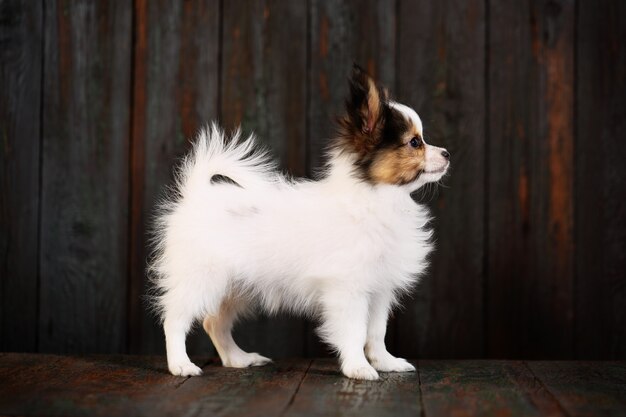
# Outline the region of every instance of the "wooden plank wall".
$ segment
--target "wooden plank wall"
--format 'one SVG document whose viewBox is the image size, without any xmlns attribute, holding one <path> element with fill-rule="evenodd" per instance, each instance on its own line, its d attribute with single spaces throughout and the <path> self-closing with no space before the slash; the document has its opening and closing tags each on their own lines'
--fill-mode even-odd
<svg viewBox="0 0 626 417">
<path fill-rule="evenodd" d="M 189 146 L 189 139 L 204 123 L 217 119 L 227 130 L 241 124 L 245 134 L 253 131 L 273 150 L 286 172 L 312 177 L 323 160 L 323 146 L 333 133 L 332 116 L 341 110 L 350 66 L 357 61 L 388 86 L 393 97 L 414 107 L 423 118 L 427 139 L 451 150 L 453 169 L 442 187 L 423 190 L 416 198 L 433 208 L 437 245 L 430 271 L 390 324 L 388 338 L 391 350 L 408 357 L 451 358 L 626 358 L 626 110 L 626 7 L 619 0 L 536 0 L 524 3 L 485 0 L 285 1 L 42 1 L 6 0 L 0 2 L 0 270 L 0 350 L 5 351 L 163 353 L 162 331 L 146 307 L 146 238 L 151 212 L 171 177 L 172 167 Z M 235 335 L 244 347 L 275 357 L 326 355 L 313 333 L 315 323 L 295 318 L 260 318 L 240 325 Z M 190 353 L 213 352 L 209 340 L 197 330 L 189 342 Z"/>
<path fill-rule="evenodd" d="M 146 238 L 150 216 L 163 191 L 163 186 L 171 180 L 172 167 L 190 146 L 188 140 L 205 122 L 219 117 L 219 68 L 220 8 L 217 2 L 168 2 L 138 1 L 134 4 L 133 97 L 133 111 L 130 176 L 131 187 L 130 250 L 130 267 L 128 303 L 129 314 L 128 333 L 130 352 L 163 352 L 163 336 L 154 316 L 148 311 L 145 297 L 147 285 L 145 278 Z M 190 344 L 191 350 L 205 351 L 211 347 L 207 339 L 194 337 Z"/>
<path fill-rule="evenodd" d="M 574 50 L 574 2 L 544 3 L 539 2 L 493 3 L 490 10 L 492 36 L 489 51 L 489 151 L 488 202 L 490 213 L 487 225 L 488 253 L 486 295 L 490 301 L 487 307 L 486 324 L 489 328 L 487 343 L 488 352 L 499 356 L 507 352 L 520 354 L 572 357 L 574 320 L 573 307 L 573 234 Z"/>
<path fill-rule="evenodd" d="M 0 130 L 2 141 L 0 148 L 0 256 L 1 261 L 0 272 L 0 348 L 4 351 L 36 351 L 38 338 L 38 313 L 39 237 L 41 117 L 41 85 L 43 58 L 43 7 L 41 2 L 1 2 L 0 17 Z"/>
<path fill-rule="evenodd" d="M 126 291 L 128 220 L 128 153 L 130 106 L 130 45 L 126 42 L 131 34 L 131 9 L 127 2 L 120 0 L 108 2 L 80 2 L 46 1 L 44 12 L 44 65 L 42 79 L 41 180 L 40 223 L 38 349 L 45 351 L 122 351 L 126 348 L 125 327 L 118 325 L 126 319 Z"/>
<path fill-rule="evenodd" d="M 482 0 L 433 2 L 425 1 L 400 1 L 398 15 L 397 91 L 399 99 L 417 110 L 425 124 L 426 141 L 445 147 L 451 152 L 451 176 L 444 180 L 442 188 L 428 187 L 419 194 L 421 200 L 428 203 L 433 210 L 437 251 L 432 258 L 432 267 L 415 294 L 414 300 L 398 318 L 398 350 L 402 355 L 411 356 L 418 352 L 434 357 L 480 357 L 483 353 L 484 324 L 483 319 L 484 252 L 485 182 L 486 161 L 485 150 L 485 6 Z"/>
</svg>

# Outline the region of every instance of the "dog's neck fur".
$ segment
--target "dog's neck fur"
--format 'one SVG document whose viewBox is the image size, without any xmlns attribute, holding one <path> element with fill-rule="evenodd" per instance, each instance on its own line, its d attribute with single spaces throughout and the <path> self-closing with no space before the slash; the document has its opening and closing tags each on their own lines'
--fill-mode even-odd
<svg viewBox="0 0 626 417">
<path fill-rule="evenodd" d="M 326 180 L 333 183 L 342 182 L 349 182 L 352 186 L 356 183 L 364 183 L 356 174 L 354 168 L 354 164 L 356 160 L 355 156 L 347 152 L 343 152 L 335 149 L 329 152 L 329 161 L 327 165 L 327 173 Z"/>
<path fill-rule="evenodd" d="M 323 181 L 335 190 L 343 189 L 344 191 L 359 194 L 384 191 L 386 195 L 397 194 L 402 195 L 410 198 L 410 194 L 414 191 L 411 184 L 404 185 L 382 184 L 372 185 L 359 176 L 359 172 L 355 167 L 357 156 L 349 152 L 336 149 L 332 149 L 328 155 L 328 162 L 326 168 L 326 174 Z"/>
</svg>

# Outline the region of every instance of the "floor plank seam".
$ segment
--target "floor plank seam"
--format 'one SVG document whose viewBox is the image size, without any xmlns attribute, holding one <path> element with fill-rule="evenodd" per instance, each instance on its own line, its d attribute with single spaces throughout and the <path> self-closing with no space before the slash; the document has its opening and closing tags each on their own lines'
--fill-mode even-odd
<svg viewBox="0 0 626 417">
<path fill-rule="evenodd" d="M 569 417 L 571 416 L 557 398 L 548 388 L 541 379 L 539 379 L 532 369 L 528 364 L 527 361 L 523 361 L 523 363 L 526 368 L 530 373 L 535 380 L 556 404 L 561 412 L 566 416 Z"/>
<path fill-rule="evenodd" d="M 184 380 L 179 383 L 175 384 L 174 389 L 178 389 L 179 388 L 186 382 L 192 378 L 193 377 L 186 377 Z M 203 374 L 204 372 L 204 368 L 210 364 L 211 363 L 211 359 L 209 359 L 203 363 L 200 368 L 203 370 Z"/>
<path fill-rule="evenodd" d="M 184 380 L 180 382 L 175 384 L 174 387 L 175 390 L 181 387 L 185 382 L 191 378 L 191 377 L 188 376 L 187 378 L 186 376 Z"/>
<path fill-rule="evenodd" d="M 419 360 L 417 361 L 416 362 L 416 370 L 418 378 L 419 399 L 420 409 L 420 417 L 424 417 L 426 416 L 423 398 L 421 377 L 420 364 Z"/>
<path fill-rule="evenodd" d="M 282 417 L 288 410 L 294 402 L 296 397 L 303 382 L 308 372 L 311 367 L 314 360 L 310 360 L 308 365 L 301 378 L 289 401 L 283 410 L 283 411 L 278 415 Z"/>
</svg>

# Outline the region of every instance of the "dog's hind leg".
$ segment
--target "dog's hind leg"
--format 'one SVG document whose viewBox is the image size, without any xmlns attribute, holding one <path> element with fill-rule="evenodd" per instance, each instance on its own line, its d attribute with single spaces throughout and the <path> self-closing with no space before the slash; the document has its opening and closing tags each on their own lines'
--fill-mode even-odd
<svg viewBox="0 0 626 417">
<path fill-rule="evenodd" d="M 192 276 L 170 289 L 163 297 L 164 320 L 163 324 L 166 342 L 168 368 L 172 374 L 183 376 L 196 376 L 202 373 L 201 369 L 192 363 L 187 354 L 185 344 L 186 336 L 193 323 L 200 318 L 208 311 L 217 311 L 226 291 L 227 279 L 226 274 L 214 274 L 211 280 L 207 280 L 205 276 L 200 276 L 196 279 Z"/>
<path fill-rule="evenodd" d="M 235 342 L 232 336 L 232 329 L 238 317 L 245 309 L 244 300 L 229 298 L 224 300 L 217 315 L 207 315 L 203 322 L 203 328 L 211 339 L 219 355 L 224 367 L 244 368 L 251 366 L 260 366 L 271 362 L 271 359 L 262 356 L 257 353 L 248 353 L 242 350 Z"/>
<path fill-rule="evenodd" d="M 194 315 L 187 311 L 177 311 L 172 309 L 166 312 L 163 326 L 166 340 L 166 345 L 168 368 L 173 375 L 186 376 L 196 376 L 202 373 L 201 369 L 192 363 L 186 352 L 185 340 L 188 332 L 194 320 Z"/>
</svg>

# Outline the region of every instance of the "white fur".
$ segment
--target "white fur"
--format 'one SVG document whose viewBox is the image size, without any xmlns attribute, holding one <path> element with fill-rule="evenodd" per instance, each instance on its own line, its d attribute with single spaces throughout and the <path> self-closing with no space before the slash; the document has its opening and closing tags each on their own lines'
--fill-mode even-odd
<svg viewBox="0 0 626 417">
<path fill-rule="evenodd" d="M 431 250 L 428 211 L 411 199 L 410 192 L 419 186 L 370 185 L 354 177 L 350 155 L 336 153 L 331 155 L 326 176 L 318 181 L 292 181 L 279 174 L 263 153 L 255 150 L 254 137 L 242 140 L 238 132 L 228 143 L 223 133 L 214 125 L 200 133 L 193 150 L 180 167 L 172 194 L 159 211 L 155 237 L 156 255 L 150 269 L 156 290 L 155 303 L 163 319 L 169 370 L 176 375 L 199 375 L 202 371 L 189 360 L 185 348 L 185 336 L 194 322 L 202 321 L 225 366 L 242 367 L 266 364 L 270 359 L 242 351 L 232 339 L 231 329 L 238 316 L 257 307 L 271 313 L 283 311 L 308 315 L 320 319 L 319 335 L 339 354 L 342 372 L 350 378 L 378 379 L 378 371 L 413 371 L 413 365 L 387 352 L 384 341 L 388 315 L 399 295 L 412 287 L 426 267 L 426 257 Z M 211 183 L 212 175 L 227 176 L 239 184 Z"/>
</svg>

